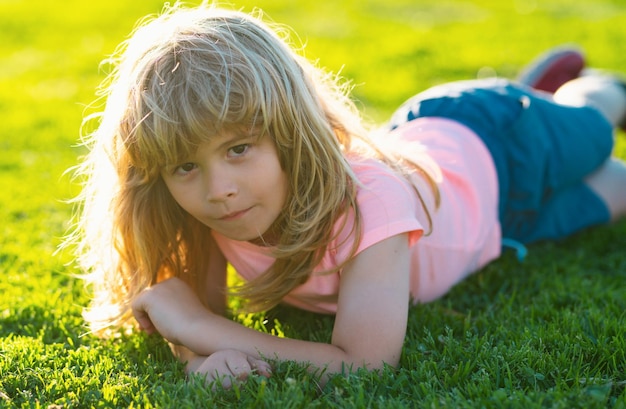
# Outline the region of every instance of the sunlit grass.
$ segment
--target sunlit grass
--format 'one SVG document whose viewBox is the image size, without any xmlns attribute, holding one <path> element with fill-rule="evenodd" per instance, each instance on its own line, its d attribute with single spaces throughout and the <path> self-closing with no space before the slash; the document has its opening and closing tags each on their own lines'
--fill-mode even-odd
<svg viewBox="0 0 626 409">
<path fill-rule="evenodd" d="M 80 123 L 105 72 L 98 65 L 130 31 L 139 17 L 161 10 L 161 1 L 64 2 L 0 0 L 0 232 L 0 407 L 385 407 L 548 407 L 563 408 L 626 407 L 626 289 L 626 223 L 585 232 L 563 242 L 532 245 L 527 260 L 521 265 L 510 253 L 460 285 L 441 301 L 411 309 L 401 368 L 334 378 L 322 390 L 301 364 L 279 363 L 271 380 L 253 379 L 228 391 L 204 389 L 199 380 L 188 380 L 162 340 L 140 334 L 125 334 L 116 339 L 100 340 L 86 333 L 80 313 L 88 298 L 68 253 L 54 253 L 69 225 L 71 206 L 64 202 L 78 192 L 66 172 L 83 152 L 78 145 Z M 419 90 L 446 81 L 489 75 L 514 77 L 528 60 L 548 47 L 564 43 L 580 43 L 592 65 L 626 72 L 626 55 L 619 46 L 626 41 L 626 4 L 619 0 L 475 1 L 445 1 L 407 0 L 294 2 L 283 0 L 235 3 L 246 10 L 261 6 L 274 21 L 291 25 L 306 45 L 306 55 L 353 81 L 355 96 L 369 117 L 382 122 L 398 104 Z M 279 335 L 328 342 L 332 329 L 333 319 L 280 307 L 269 313 L 234 317 L 245 325 Z M 626 158 L 626 145 L 620 133 L 617 151 Z"/>
</svg>

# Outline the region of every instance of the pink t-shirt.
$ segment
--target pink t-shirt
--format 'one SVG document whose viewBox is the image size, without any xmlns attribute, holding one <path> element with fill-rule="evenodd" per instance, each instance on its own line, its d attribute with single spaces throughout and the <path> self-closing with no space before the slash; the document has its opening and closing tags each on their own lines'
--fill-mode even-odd
<svg viewBox="0 0 626 409">
<path fill-rule="evenodd" d="M 435 177 L 441 198 L 440 207 L 435 211 L 435 200 L 423 177 L 417 172 L 411 173 L 410 181 L 394 172 L 386 165 L 373 159 L 351 160 L 351 165 L 362 186 L 358 188 L 357 200 L 362 219 L 362 237 L 357 253 L 385 239 L 398 234 L 407 233 L 412 252 L 410 289 L 414 302 L 428 302 L 444 295 L 453 285 L 500 255 L 501 236 L 498 218 L 498 198 L 497 177 L 491 156 L 481 140 L 469 129 L 453 121 L 439 118 L 420 118 L 407 123 L 386 135 L 384 140 L 389 142 L 388 150 L 400 157 L 413 160 Z M 331 245 L 307 282 L 290 292 L 282 301 L 297 307 L 320 313 L 336 313 L 341 273 L 321 275 L 315 273 L 325 271 L 348 257 L 353 241 L 345 240 L 346 234 L 340 234 L 336 241 Z M 226 258 L 245 280 L 253 279 L 268 269 L 274 261 L 269 249 L 246 242 L 234 241 L 214 233 L 217 244 Z M 416 191 L 416 187 L 430 212 L 432 219 L 432 229 Z M 355 214 L 350 213 L 344 231 L 349 231 Z"/>
</svg>

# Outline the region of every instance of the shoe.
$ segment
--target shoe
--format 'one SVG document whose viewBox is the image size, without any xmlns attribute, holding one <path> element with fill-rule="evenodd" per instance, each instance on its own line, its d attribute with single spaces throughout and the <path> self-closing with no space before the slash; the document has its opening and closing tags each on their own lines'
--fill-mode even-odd
<svg viewBox="0 0 626 409">
<path fill-rule="evenodd" d="M 535 89 L 553 93 L 562 85 L 568 81 L 579 77 L 585 65 L 584 55 L 576 48 L 562 46 L 554 48 L 542 54 L 530 63 L 520 74 L 517 80 L 521 83 L 531 87 Z"/>
</svg>

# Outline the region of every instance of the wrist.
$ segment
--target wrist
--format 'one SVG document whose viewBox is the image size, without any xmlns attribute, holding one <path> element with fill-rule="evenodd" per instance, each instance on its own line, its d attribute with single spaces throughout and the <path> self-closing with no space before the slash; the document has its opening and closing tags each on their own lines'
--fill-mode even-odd
<svg viewBox="0 0 626 409">
<path fill-rule="evenodd" d="M 185 366 L 184 371 L 187 376 L 193 373 L 197 372 L 198 369 L 204 362 L 208 357 L 209 356 L 204 356 L 196 355 L 185 363 Z"/>
</svg>

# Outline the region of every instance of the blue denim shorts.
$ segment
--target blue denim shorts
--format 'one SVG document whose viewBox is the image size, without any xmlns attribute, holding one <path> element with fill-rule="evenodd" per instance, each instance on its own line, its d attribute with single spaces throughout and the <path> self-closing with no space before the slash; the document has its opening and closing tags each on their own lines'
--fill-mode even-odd
<svg viewBox="0 0 626 409">
<path fill-rule="evenodd" d="M 607 160 L 613 150 L 613 128 L 595 108 L 565 106 L 554 103 L 549 95 L 503 79 L 488 79 L 456 82 L 434 87 L 411 98 L 396 111 L 389 124 L 392 129 L 408 121 L 421 117 L 443 117 L 457 121 L 469 127 L 482 139 L 492 154 L 498 175 L 500 196 L 499 213 L 504 237 L 526 243 L 543 239 L 560 239 L 586 227 L 609 222 L 610 215 L 606 204 L 582 181 Z"/>
</svg>

